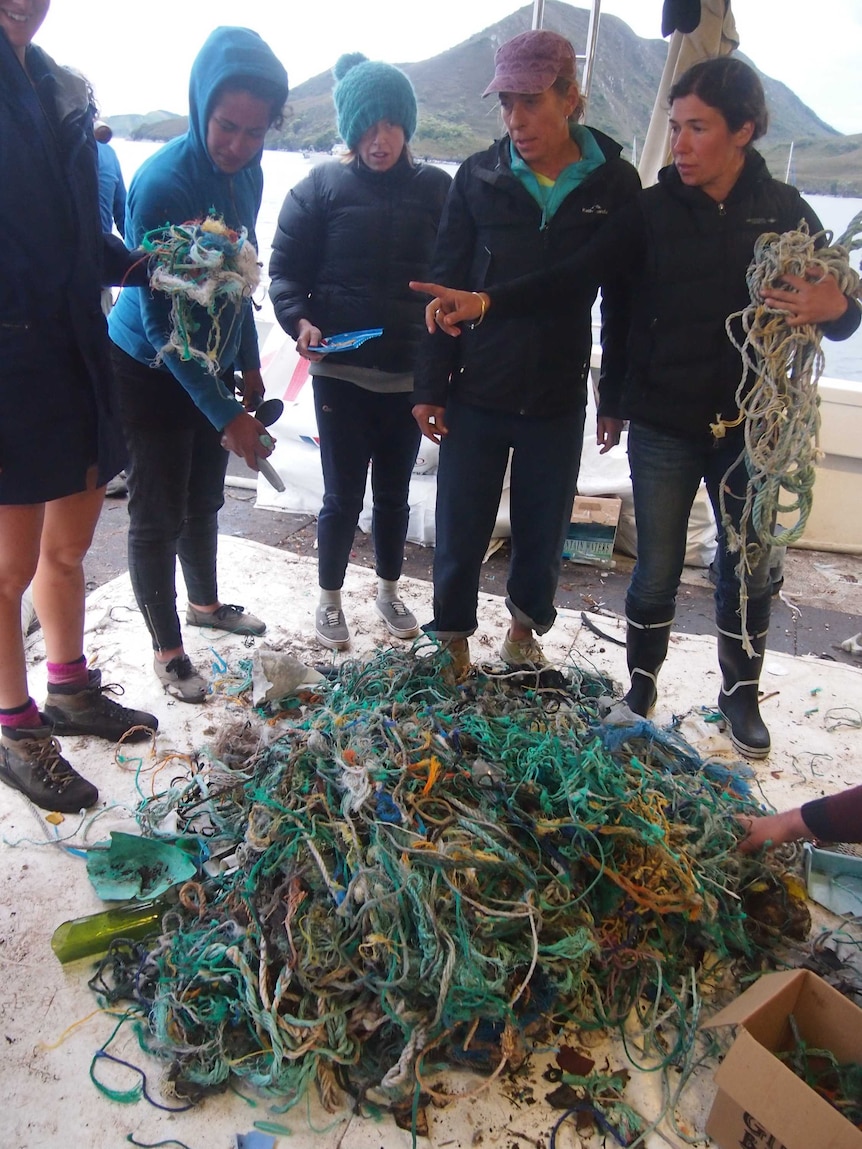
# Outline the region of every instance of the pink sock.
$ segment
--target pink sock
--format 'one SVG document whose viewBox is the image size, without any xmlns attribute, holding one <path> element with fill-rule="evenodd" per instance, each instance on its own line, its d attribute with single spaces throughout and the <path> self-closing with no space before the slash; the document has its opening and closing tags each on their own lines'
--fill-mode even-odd
<svg viewBox="0 0 862 1149">
<path fill-rule="evenodd" d="M 80 685 L 83 689 L 89 684 L 89 678 L 86 658 L 83 654 L 79 659 L 68 663 L 54 663 L 47 660 L 47 679 L 49 685 Z"/>
<path fill-rule="evenodd" d="M 42 718 L 35 701 L 29 697 L 27 702 L 23 706 L 7 710 L 0 709 L 0 726 L 16 729 L 21 728 L 35 728 L 43 725 Z"/>
</svg>

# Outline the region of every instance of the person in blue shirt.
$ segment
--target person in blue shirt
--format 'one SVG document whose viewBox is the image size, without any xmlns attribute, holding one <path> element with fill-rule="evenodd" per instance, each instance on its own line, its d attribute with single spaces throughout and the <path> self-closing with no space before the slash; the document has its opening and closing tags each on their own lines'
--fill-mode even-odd
<svg viewBox="0 0 862 1149">
<path fill-rule="evenodd" d="M 110 143 L 113 133 L 111 127 L 103 121 L 97 121 L 94 126 L 94 134 L 96 139 L 98 152 L 99 202 L 103 232 L 111 233 L 115 227 L 122 238 L 125 234 L 126 189 L 119 158 Z"/>
<path fill-rule="evenodd" d="M 179 557 L 188 594 L 187 624 L 245 634 L 261 634 L 266 625 L 239 606 L 219 601 L 216 572 L 218 513 L 223 504 L 228 452 L 236 453 L 253 469 L 270 452 L 263 425 L 249 413 L 264 390 L 251 299 L 242 298 L 235 322 L 224 321 L 219 330 L 204 307 L 194 303 L 189 328 L 197 348 L 218 341 L 221 377 L 212 374 L 198 357 L 165 350 L 172 335 L 171 298 L 163 291 L 123 290 L 109 318 L 122 421 L 128 447 L 129 532 L 128 553 L 131 584 L 154 645 L 154 671 L 170 695 L 188 703 L 203 702 L 209 685 L 185 653 L 176 603 L 176 562 Z M 285 69 L 258 34 L 242 27 L 219 27 L 210 34 L 194 61 L 190 75 L 188 131 L 162 147 L 137 170 L 129 189 L 125 227 L 127 247 L 134 248 L 153 230 L 215 216 L 256 245 L 255 225 L 263 190 L 261 155 L 267 130 L 279 121 L 289 91 Z M 241 372 L 245 407 L 234 397 L 233 371 Z"/>
</svg>

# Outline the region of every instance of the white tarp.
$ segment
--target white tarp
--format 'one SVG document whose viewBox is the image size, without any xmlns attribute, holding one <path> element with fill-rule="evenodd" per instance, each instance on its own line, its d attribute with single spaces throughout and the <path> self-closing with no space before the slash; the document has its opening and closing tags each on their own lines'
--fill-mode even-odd
<svg viewBox="0 0 862 1149">
<path fill-rule="evenodd" d="M 316 516 L 323 501 L 323 483 L 312 388 L 309 382 L 307 361 L 298 356 L 293 342 L 277 327 L 269 334 L 261 360 L 267 397 L 284 399 L 285 409 L 281 419 L 270 429 L 277 442 L 270 460 L 285 484 L 285 492 L 276 492 L 262 476 L 258 478 L 256 507 Z M 618 495 L 623 501 L 616 542 L 618 550 L 631 555 L 636 554 L 636 536 L 631 482 L 626 451 L 626 432 L 618 446 L 602 456 L 595 441 L 596 409 L 590 389 L 578 490 L 580 494 L 590 496 Z M 424 545 L 434 545 L 438 447 L 423 436 L 410 484 L 408 541 Z M 709 566 L 715 552 L 715 523 L 705 488 L 701 485 L 689 524 L 686 564 L 692 566 Z M 505 538 L 510 536 L 508 481 L 506 477 L 493 538 Z M 369 484 L 359 525 L 366 533 L 370 531 L 372 506 Z"/>
<path fill-rule="evenodd" d="M 656 182 L 658 171 L 670 161 L 670 152 L 667 97 L 672 84 L 690 67 L 701 60 L 729 54 L 740 45 L 730 0 L 702 0 L 700 24 L 690 33 L 673 32 L 668 45 L 668 53 L 639 165 L 639 172 L 644 188 Z"/>
</svg>

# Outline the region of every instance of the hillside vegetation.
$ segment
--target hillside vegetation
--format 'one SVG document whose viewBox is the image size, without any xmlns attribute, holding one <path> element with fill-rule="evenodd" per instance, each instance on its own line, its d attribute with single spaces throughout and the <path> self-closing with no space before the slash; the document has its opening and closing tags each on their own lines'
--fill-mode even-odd
<svg viewBox="0 0 862 1149">
<path fill-rule="evenodd" d="M 400 65 L 413 81 L 419 104 L 419 119 L 412 145 L 415 155 L 432 159 L 458 161 L 489 144 L 502 130 L 496 98 L 482 99 L 481 92 L 493 73 L 493 55 L 500 43 L 531 27 L 533 4 L 528 4 L 490 27 L 429 60 Z M 601 19 L 587 122 L 618 140 L 630 158 L 634 139 L 640 149 L 646 134 L 667 53 L 666 40 L 638 38 L 622 20 L 605 13 Z M 821 120 L 787 86 L 761 73 L 771 113 L 770 133 L 758 145 L 776 177 L 785 177 L 790 143 L 794 141 L 793 168 L 796 185 L 810 193 L 862 196 L 862 135 L 843 136 Z M 327 152 L 339 142 L 331 93 L 333 78 L 329 70 L 293 88 L 283 128 L 269 136 L 266 146 L 288 150 Z M 110 122 L 116 133 L 134 138 L 167 139 L 186 129 L 187 118 L 160 112 L 143 117 L 129 116 L 112 117 Z M 589 12 L 558 0 L 546 0 L 543 26 L 567 36 L 581 53 L 586 43 Z"/>
</svg>

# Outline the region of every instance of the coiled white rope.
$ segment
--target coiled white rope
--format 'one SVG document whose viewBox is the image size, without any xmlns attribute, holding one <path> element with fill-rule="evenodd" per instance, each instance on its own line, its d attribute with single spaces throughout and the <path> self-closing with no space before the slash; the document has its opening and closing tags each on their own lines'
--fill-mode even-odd
<svg viewBox="0 0 862 1149">
<path fill-rule="evenodd" d="M 822 332 L 818 325 L 789 326 L 786 312 L 763 303 L 763 291 L 791 275 L 806 279 L 834 276 L 845 296 L 858 295 L 860 276 L 849 266 L 847 245 L 830 245 L 831 233 L 810 234 L 804 219 L 796 231 L 760 235 L 746 276 L 751 302 L 744 310 L 727 317 L 727 334 L 743 358 L 743 371 L 735 397 L 741 415 L 732 423 L 718 421 L 711 430 L 720 438 L 727 427 L 744 423 L 744 449 L 722 480 L 719 497 L 722 520 L 730 553 L 739 552 L 740 608 L 744 648 L 750 656 L 753 652 L 747 633 L 747 577 L 769 549 L 796 542 L 804 532 L 811 511 L 816 462 L 823 456 L 819 446 L 820 418 L 818 384 L 823 369 Z M 734 529 L 726 509 L 727 477 L 743 460 L 749 475 L 739 529 Z M 794 524 L 775 530 L 778 513 L 796 515 Z M 745 340 L 738 342 L 731 327 L 735 320 L 741 320 Z M 824 235 L 828 245 L 815 247 Z"/>
</svg>

